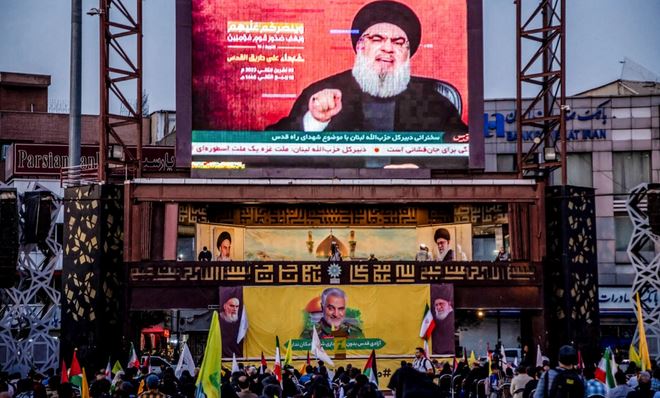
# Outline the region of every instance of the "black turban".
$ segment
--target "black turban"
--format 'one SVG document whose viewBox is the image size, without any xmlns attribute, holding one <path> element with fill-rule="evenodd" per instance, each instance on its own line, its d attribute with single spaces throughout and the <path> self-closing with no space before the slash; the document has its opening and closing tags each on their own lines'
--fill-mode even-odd
<svg viewBox="0 0 660 398">
<path fill-rule="evenodd" d="M 451 239 L 450 234 L 448 230 L 444 228 L 439 228 L 439 229 L 435 231 L 434 238 L 435 242 L 436 241 L 441 238 L 446 239 L 444 240 L 450 241 Z"/>
<path fill-rule="evenodd" d="M 421 24 L 418 18 L 412 9 L 405 5 L 396 1 L 382 0 L 370 3 L 361 8 L 354 18 L 351 29 L 351 38 L 354 51 L 359 39 L 369 27 L 379 23 L 389 23 L 398 26 L 405 32 L 410 43 L 410 56 L 414 55 L 420 43 L 421 37 Z"/>
</svg>

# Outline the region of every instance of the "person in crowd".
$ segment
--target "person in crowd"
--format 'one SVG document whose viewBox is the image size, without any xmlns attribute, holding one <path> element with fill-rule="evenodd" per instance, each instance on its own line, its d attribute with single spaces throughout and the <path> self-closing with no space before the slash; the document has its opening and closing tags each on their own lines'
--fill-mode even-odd
<svg viewBox="0 0 660 398">
<path fill-rule="evenodd" d="M 432 261 L 432 257 L 429 252 L 428 246 L 424 243 L 420 243 L 418 252 L 417 253 L 415 257 L 415 261 Z"/>
<path fill-rule="evenodd" d="M 160 381 L 157 375 L 149 374 L 145 379 L 145 384 L 147 389 L 138 396 L 140 398 L 166 398 L 165 394 L 159 391 L 159 385 Z"/>
<path fill-rule="evenodd" d="M 506 262 L 510 261 L 510 256 L 508 252 L 506 251 L 504 246 L 502 246 L 497 254 L 495 260 L 493 261 L 498 262 Z"/>
<path fill-rule="evenodd" d="M 435 372 L 432 363 L 426 355 L 424 348 L 420 347 L 416 347 L 415 356 L 413 362 L 413 369 L 414 369 L 421 373 L 427 374 L 432 376 Z"/>
<path fill-rule="evenodd" d="M 595 378 L 595 369 L 593 365 L 589 364 L 583 369 L 583 376 L 585 380 L 585 397 L 607 397 L 607 388 L 602 382 Z"/>
<path fill-rule="evenodd" d="M 213 257 L 212 253 L 208 249 L 205 245 L 198 255 L 198 261 L 211 261 Z"/>
<path fill-rule="evenodd" d="M 548 369 L 540 379 L 535 392 L 534 398 L 554 398 L 558 389 L 571 389 L 569 396 L 583 396 L 585 390 L 584 383 L 575 368 L 577 361 L 577 352 L 573 346 L 565 345 L 559 349 L 559 366 L 554 369 Z M 555 384 L 555 380 L 558 376 L 559 378 Z"/>
<path fill-rule="evenodd" d="M 639 372 L 637 379 L 638 383 L 637 387 L 632 391 L 628 393 L 627 398 L 653 398 L 655 392 L 651 388 L 651 377 L 650 373 L 646 371 L 641 371 L 643 372 Z"/>
<path fill-rule="evenodd" d="M 517 369 L 517 375 L 515 375 L 511 381 L 511 385 L 510 390 L 512 394 L 513 398 L 523 398 L 523 394 L 527 383 L 533 379 L 530 375 L 527 374 L 527 368 L 524 366 L 519 366 Z"/>
<path fill-rule="evenodd" d="M 242 375 L 238 378 L 237 383 L 238 381 L 238 387 L 240 390 L 237 394 L 239 398 L 258 398 L 258 396 L 252 392 L 250 390 L 250 382 L 247 376 L 246 375 Z"/>
<path fill-rule="evenodd" d="M 628 394 L 634 389 L 627 385 L 627 380 L 624 372 L 618 370 L 614 376 L 616 384 L 615 388 L 609 390 L 607 394 L 607 398 L 626 398 Z"/>
<path fill-rule="evenodd" d="M 539 380 L 543 371 L 542 367 L 530 366 L 527 369 L 528 375 L 532 377 L 532 380 L 528 381 L 525 386 L 522 398 L 528 398 L 533 397 L 532 391 L 536 389 Z"/>
</svg>

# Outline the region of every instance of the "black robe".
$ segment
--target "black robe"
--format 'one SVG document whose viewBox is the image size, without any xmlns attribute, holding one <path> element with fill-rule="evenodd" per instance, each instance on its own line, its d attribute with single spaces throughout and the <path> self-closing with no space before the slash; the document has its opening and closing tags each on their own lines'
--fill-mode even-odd
<svg viewBox="0 0 660 398">
<path fill-rule="evenodd" d="M 406 90 L 392 98 L 395 102 L 395 111 L 393 131 L 424 131 L 445 132 L 445 142 L 449 143 L 453 142 L 453 137 L 467 133 L 467 127 L 462 121 L 457 109 L 448 98 L 441 94 L 443 82 L 433 79 L 412 76 Z M 381 100 L 364 93 L 352 75 L 351 69 L 314 83 L 305 89 L 295 102 L 289 115 L 276 123 L 266 128 L 267 130 L 298 131 L 303 131 L 303 118 L 308 109 L 309 98 L 322 89 L 339 89 L 342 93 L 342 111 L 333 117 L 324 131 L 369 131 L 365 126 L 363 104 L 364 100 L 375 101 Z"/>
</svg>

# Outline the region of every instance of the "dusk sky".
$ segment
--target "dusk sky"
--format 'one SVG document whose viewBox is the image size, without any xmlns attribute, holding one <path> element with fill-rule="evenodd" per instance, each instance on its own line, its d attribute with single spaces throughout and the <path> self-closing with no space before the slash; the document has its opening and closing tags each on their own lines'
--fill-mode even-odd
<svg viewBox="0 0 660 398">
<path fill-rule="evenodd" d="M 660 0 L 567 0 L 567 94 L 571 95 L 621 78 L 622 61 L 627 57 L 656 75 L 660 75 L 660 25 L 656 22 L 660 14 Z M 70 0 L 2 0 L 0 4 L 0 71 L 45 74 L 51 75 L 52 81 L 49 91 L 49 101 L 53 104 L 68 104 L 69 91 Z M 175 110 L 175 0 L 143 0 L 144 42 L 144 89 L 149 96 L 149 110 Z M 484 82 L 486 99 L 515 97 L 515 6 L 513 0 L 484 0 Z M 98 114 L 98 17 L 83 16 L 83 113 Z M 98 6 L 98 0 L 83 0 L 83 13 Z M 525 4 L 536 4 L 536 0 L 524 0 Z"/>
</svg>

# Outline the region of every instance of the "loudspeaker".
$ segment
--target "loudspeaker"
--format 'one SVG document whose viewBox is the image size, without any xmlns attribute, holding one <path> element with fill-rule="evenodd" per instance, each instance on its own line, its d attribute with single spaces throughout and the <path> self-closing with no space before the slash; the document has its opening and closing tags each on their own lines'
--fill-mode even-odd
<svg viewBox="0 0 660 398">
<path fill-rule="evenodd" d="M 649 223 L 652 232 L 656 235 L 660 235 L 660 190 L 649 190 L 647 194 L 647 208 Z"/>
<path fill-rule="evenodd" d="M 24 244 L 39 243 L 43 243 L 48 236 L 51 220 L 51 211 L 53 199 L 51 192 L 39 191 L 33 191 L 29 192 L 25 192 L 23 200 L 24 213 L 23 216 L 23 232 L 22 241 Z"/>
<path fill-rule="evenodd" d="M 17 192 L 15 188 L 0 188 L 0 288 L 9 288 L 13 286 L 16 280 L 17 274 L 17 264 L 19 245 L 19 238 L 18 234 L 19 226 L 19 219 L 17 197 Z"/>
</svg>

